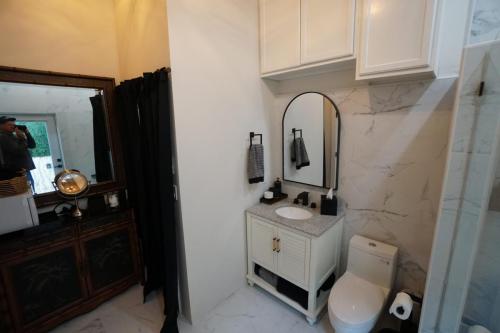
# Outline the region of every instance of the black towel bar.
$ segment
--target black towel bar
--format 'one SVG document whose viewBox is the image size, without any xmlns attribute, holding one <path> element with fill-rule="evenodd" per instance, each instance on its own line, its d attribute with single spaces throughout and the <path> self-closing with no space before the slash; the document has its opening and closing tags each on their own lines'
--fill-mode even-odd
<svg viewBox="0 0 500 333">
<path fill-rule="evenodd" d="M 250 132 L 250 147 L 252 146 L 253 142 L 253 138 L 256 136 L 260 136 L 260 144 L 262 144 L 262 134 L 257 134 L 253 132 Z"/>
</svg>

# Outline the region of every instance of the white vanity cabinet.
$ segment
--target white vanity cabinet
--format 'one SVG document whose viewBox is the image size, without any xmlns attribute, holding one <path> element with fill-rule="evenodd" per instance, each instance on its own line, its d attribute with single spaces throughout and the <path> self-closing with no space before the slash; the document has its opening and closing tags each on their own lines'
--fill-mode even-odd
<svg viewBox="0 0 500 333">
<path fill-rule="evenodd" d="M 260 14 L 260 43 L 261 71 L 262 77 L 275 78 L 285 78 L 295 73 L 317 71 L 327 71 L 332 68 L 351 66 L 354 58 L 354 36 L 355 26 L 356 0 L 259 0 Z"/>
<path fill-rule="evenodd" d="M 410 1 L 392 0 L 362 0 L 360 26 L 360 39 L 356 70 L 357 79 L 366 79 L 390 76 L 430 72 L 435 71 L 435 51 L 434 42 L 437 37 L 438 15 L 438 0 L 414 0 Z"/>
<path fill-rule="evenodd" d="M 317 297 L 317 292 L 326 280 L 335 272 L 337 279 L 339 275 L 339 265 L 343 222 L 343 218 L 339 218 L 334 225 L 317 237 L 293 229 L 247 212 L 247 255 L 248 271 L 247 278 L 250 285 L 256 284 L 304 314 L 310 323 L 314 323 L 318 315 L 327 304 L 329 291 L 323 291 Z M 306 291 L 308 295 L 307 309 L 303 308 L 299 303 L 278 292 L 276 288 L 256 274 L 254 270 L 256 264 Z"/>
</svg>

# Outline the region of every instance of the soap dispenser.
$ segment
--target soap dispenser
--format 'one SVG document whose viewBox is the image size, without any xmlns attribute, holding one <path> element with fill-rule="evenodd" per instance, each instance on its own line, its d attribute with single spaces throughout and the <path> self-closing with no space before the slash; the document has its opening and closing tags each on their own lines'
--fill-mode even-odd
<svg viewBox="0 0 500 333">
<path fill-rule="evenodd" d="M 282 191 L 282 181 L 281 183 L 279 176 L 274 183 L 273 191 L 274 195 L 274 197 L 279 197 L 281 195 Z"/>
</svg>

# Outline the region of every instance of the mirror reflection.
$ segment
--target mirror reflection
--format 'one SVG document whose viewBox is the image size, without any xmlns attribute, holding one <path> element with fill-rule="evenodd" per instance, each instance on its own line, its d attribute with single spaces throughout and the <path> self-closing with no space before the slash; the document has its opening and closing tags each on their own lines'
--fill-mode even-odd
<svg viewBox="0 0 500 333">
<path fill-rule="evenodd" d="M 25 173 L 31 183 L 32 190 L 36 195 L 55 191 L 52 182 L 56 174 L 65 169 L 75 169 L 87 176 L 91 184 L 113 180 L 111 153 L 108 140 L 104 97 L 101 90 L 82 88 L 0 82 L 0 180 L 9 179 Z"/>
<path fill-rule="evenodd" d="M 315 186 L 337 189 L 338 177 L 338 152 L 340 137 L 340 116 L 336 106 L 329 98 L 319 93 L 311 92 L 298 95 L 289 103 L 283 117 L 283 176 L 284 180 Z"/>
</svg>

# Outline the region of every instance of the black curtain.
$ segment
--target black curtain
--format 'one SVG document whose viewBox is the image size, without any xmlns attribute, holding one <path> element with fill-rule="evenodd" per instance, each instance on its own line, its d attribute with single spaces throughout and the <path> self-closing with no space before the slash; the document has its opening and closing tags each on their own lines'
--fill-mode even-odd
<svg viewBox="0 0 500 333">
<path fill-rule="evenodd" d="M 93 127 L 94 149 L 96 179 L 97 182 L 99 182 L 110 180 L 112 179 L 110 152 L 108 140 L 106 132 L 106 123 L 103 95 L 99 94 L 90 98 L 93 111 Z"/>
<path fill-rule="evenodd" d="M 143 251 L 145 271 L 144 299 L 151 291 L 162 288 L 165 301 L 165 312 L 166 318 L 161 332 L 177 332 L 178 298 L 176 231 L 174 205 L 171 128 L 170 89 L 169 69 L 162 69 L 152 73 L 145 73 L 143 77 L 122 82 L 117 88 L 118 109 L 122 117 L 122 131 L 129 199 L 136 211 L 139 234 Z"/>
</svg>

